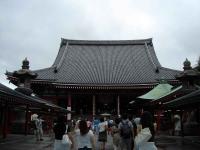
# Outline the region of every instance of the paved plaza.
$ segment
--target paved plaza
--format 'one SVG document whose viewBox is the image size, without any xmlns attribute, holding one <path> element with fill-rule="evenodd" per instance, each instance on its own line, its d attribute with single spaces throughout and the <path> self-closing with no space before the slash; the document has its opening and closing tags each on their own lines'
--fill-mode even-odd
<svg viewBox="0 0 200 150">
<path fill-rule="evenodd" d="M 53 143 L 54 139 L 53 136 L 44 136 L 44 141 L 36 142 L 36 141 L 33 135 L 23 136 L 25 135 L 8 135 L 8 138 L 5 140 L 0 140 L 0 149 L 3 150 L 26 150 L 24 149 L 31 150 L 53 150 Z M 187 137 L 181 138 L 183 137 L 169 136 L 157 136 L 156 139 L 156 144 L 159 150 L 199 150 L 200 148 L 200 137 Z M 112 140 L 111 136 L 108 136 L 108 141 L 106 145 L 106 150 L 113 150 L 112 144 Z M 96 147 L 97 145 L 97 150 L 99 149 L 99 145 L 97 142 Z"/>
</svg>

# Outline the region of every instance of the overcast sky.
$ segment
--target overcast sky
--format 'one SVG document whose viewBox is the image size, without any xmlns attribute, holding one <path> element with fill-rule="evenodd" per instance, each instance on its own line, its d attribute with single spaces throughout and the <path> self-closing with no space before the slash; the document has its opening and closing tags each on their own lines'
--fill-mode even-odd
<svg viewBox="0 0 200 150">
<path fill-rule="evenodd" d="M 113 0 L 41 0 L 0 0 L 0 83 L 8 85 L 5 74 L 6 70 L 11 71 L 20 69 L 22 60 L 27 57 L 30 62 L 30 66 L 32 70 L 48 67 L 52 65 L 58 52 L 61 38 L 88 40 L 128 40 L 148 38 L 153 38 L 154 47 L 158 58 L 162 66 L 174 69 L 182 70 L 182 63 L 187 57 L 191 62 L 193 67 L 196 63 L 200 55 L 200 0 L 194 0 Z"/>
</svg>

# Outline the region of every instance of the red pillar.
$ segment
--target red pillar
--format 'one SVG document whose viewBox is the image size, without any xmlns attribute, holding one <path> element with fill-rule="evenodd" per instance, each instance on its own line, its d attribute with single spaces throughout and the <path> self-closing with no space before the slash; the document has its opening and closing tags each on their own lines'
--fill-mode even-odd
<svg viewBox="0 0 200 150">
<path fill-rule="evenodd" d="M 29 110 L 29 106 L 27 104 L 26 108 L 26 112 L 25 125 L 25 135 L 29 134 L 28 133 L 28 124 Z"/>
<path fill-rule="evenodd" d="M 117 99 L 117 114 L 119 117 L 120 113 L 120 98 L 118 94 Z"/>
<path fill-rule="evenodd" d="M 92 100 L 92 106 L 93 104 L 92 110 L 93 114 L 93 118 L 94 120 L 94 116 L 96 115 L 96 108 L 95 110 L 96 104 L 95 95 L 93 95 Z"/>
<path fill-rule="evenodd" d="M 68 101 L 67 106 L 70 107 L 71 107 L 71 95 L 72 94 L 68 93 Z"/>
</svg>

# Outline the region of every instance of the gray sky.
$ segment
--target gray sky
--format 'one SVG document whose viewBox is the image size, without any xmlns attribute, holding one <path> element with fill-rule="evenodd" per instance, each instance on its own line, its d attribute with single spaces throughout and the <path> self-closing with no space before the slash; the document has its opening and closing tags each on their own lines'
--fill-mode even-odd
<svg viewBox="0 0 200 150">
<path fill-rule="evenodd" d="M 197 62 L 200 53 L 200 0 L 194 0 L 113 0 L 44 0 L 0 0 L 0 83 L 8 85 L 5 74 L 6 70 L 11 71 L 20 69 L 22 60 L 27 57 L 30 62 L 30 66 L 32 70 L 48 67 L 52 65 L 58 52 L 59 45 L 62 38 L 89 40 L 127 40 L 149 38 L 153 38 L 154 47 L 158 58 L 162 66 L 174 69 L 182 70 L 182 64 L 186 57 L 190 60 L 193 67 Z"/>
</svg>

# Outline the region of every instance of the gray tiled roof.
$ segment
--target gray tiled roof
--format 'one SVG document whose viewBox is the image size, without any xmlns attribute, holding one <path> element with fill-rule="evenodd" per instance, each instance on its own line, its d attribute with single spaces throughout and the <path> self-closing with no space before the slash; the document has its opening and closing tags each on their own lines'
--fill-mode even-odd
<svg viewBox="0 0 200 150">
<path fill-rule="evenodd" d="M 95 41 L 73 40 L 62 39 L 59 51 L 54 63 L 51 67 L 35 71 L 39 76 L 35 79 L 48 80 L 70 84 L 100 84 L 98 85 L 107 84 L 133 84 L 148 83 L 157 82 L 157 79 L 166 78 L 164 79 L 175 80 L 175 75 L 180 73 L 179 71 L 166 68 L 162 67 L 159 62 L 155 53 L 154 48 L 152 43 L 152 39 L 138 40 L 112 41 Z"/>
<path fill-rule="evenodd" d="M 29 96 L 23 94 L 17 91 L 11 89 L 0 83 L 0 96 L 6 95 L 6 98 L 4 99 L 8 99 L 11 98 L 13 102 L 24 104 L 33 104 L 40 105 L 41 103 L 34 99 Z"/>
<path fill-rule="evenodd" d="M 192 92 L 188 94 L 181 97 L 175 99 L 171 101 L 165 103 L 163 103 L 169 107 L 177 107 L 185 105 L 193 104 L 198 103 L 200 102 L 199 100 L 200 94 L 200 89 L 197 90 Z"/>
<path fill-rule="evenodd" d="M 36 105 L 40 108 L 45 107 L 49 108 L 53 108 L 57 109 L 62 112 L 62 111 L 65 112 L 70 112 L 67 109 L 60 107 L 50 102 L 35 96 L 28 96 L 22 93 L 15 90 L 11 89 L 8 87 L 0 83 L 0 102 L 3 101 L 7 102 L 23 104 L 23 105 L 25 104 Z"/>
</svg>

